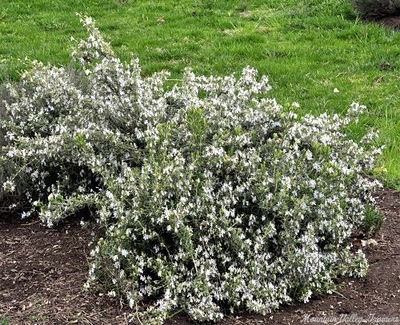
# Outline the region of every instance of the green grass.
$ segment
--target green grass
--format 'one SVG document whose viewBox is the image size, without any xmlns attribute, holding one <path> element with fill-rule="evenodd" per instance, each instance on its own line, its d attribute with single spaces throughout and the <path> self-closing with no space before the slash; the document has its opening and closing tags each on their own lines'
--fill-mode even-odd
<svg viewBox="0 0 400 325">
<path fill-rule="evenodd" d="M 381 134 L 380 143 L 386 147 L 380 164 L 386 172 L 379 174 L 389 186 L 400 189 L 400 129 L 399 84 L 400 54 L 398 48 L 400 34 L 376 25 L 362 23 L 355 14 L 348 0 L 189 0 L 136 1 L 132 0 L 62 0 L 49 1 L 41 0 L 2 0 L 0 6 L 0 80 L 18 79 L 19 73 L 25 68 L 24 57 L 60 65 L 69 63 L 70 38 L 80 39 L 86 36 L 75 13 L 80 12 L 95 18 L 99 28 L 121 58 L 128 61 L 131 53 L 140 58 L 144 75 L 163 69 L 171 71 L 173 78 L 179 78 L 184 67 L 191 66 L 196 73 L 220 75 L 241 71 L 244 66 L 250 65 L 269 76 L 273 87 L 271 95 L 284 105 L 295 101 L 301 104 L 300 113 L 344 112 L 354 100 L 366 105 L 368 109 L 360 124 L 349 129 L 351 136 L 358 139 L 370 126 L 379 129 Z M 164 23 L 157 22 L 160 17 L 164 19 Z"/>
</svg>

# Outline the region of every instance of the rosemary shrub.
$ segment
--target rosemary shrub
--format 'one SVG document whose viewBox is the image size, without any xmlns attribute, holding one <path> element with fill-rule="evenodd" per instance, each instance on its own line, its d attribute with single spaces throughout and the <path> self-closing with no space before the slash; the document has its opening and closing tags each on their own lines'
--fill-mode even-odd
<svg viewBox="0 0 400 325">
<path fill-rule="evenodd" d="M 33 61 L 32 69 L 22 74 L 21 83 L 7 85 L 9 99 L 4 103 L 6 117 L 0 121 L 4 143 L 1 163 L 9 172 L 3 183 L 3 191 L 24 193 L 24 217 L 38 215 L 49 227 L 88 206 L 103 233 L 92 252 L 87 288 L 99 287 L 110 295 L 124 298 L 140 319 L 148 323 L 161 323 L 175 311 L 184 311 L 195 320 L 210 321 L 219 319 L 229 312 L 244 310 L 265 314 L 285 303 L 297 300 L 308 301 L 312 296 L 334 289 L 334 280 L 341 275 L 365 276 L 368 264 L 362 251 L 352 251 L 350 235 L 360 227 L 366 212 L 373 208 L 372 192 L 379 184 L 363 175 L 373 168 L 380 150 L 372 145 L 375 134 L 367 134 L 359 144 L 349 138 L 343 130 L 351 122 L 355 121 L 364 107 L 354 102 L 345 116 L 323 114 L 299 116 L 295 113 L 297 103 L 285 108 L 266 95 L 270 89 L 267 76 L 258 77 L 255 69 L 246 67 L 239 76 L 198 76 L 187 68 L 180 83 L 167 87 L 168 73 L 164 71 L 142 78 L 138 61 L 121 62 L 103 39 L 90 17 L 80 17 L 89 34 L 88 39 L 78 42 L 72 54 L 71 67 L 57 67 Z M 23 179 L 24 189 L 17 188 Z"/>
</svg>

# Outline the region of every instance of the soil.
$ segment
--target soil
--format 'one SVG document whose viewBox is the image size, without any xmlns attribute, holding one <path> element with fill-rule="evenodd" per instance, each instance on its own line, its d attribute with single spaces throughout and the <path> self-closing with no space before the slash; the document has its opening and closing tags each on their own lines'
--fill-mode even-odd
<svg viewBox="0 0 400 325">
<path fill-rule="evenodd" d="M 378 23 L 388 28 L 392 29 L 396 31 L 400 30 L 400 16 L 398 15 L 393 15 L 395 16 L 390 16 L 382 18 L 383 19 L 378 20 Z"/>
<path fill-rule="evenodd" d="M 57 229 L 48 229 L 37 221 L 28 223 L 13 219 L 4 219 L 0 221 L 0 325 L 7 318 L 10 325 L 17 324 L 127 324 L 129 310 L 120 302 L 116 302 L 105 296 L 91 295 L 82 290 L 87 274 L 90 233 L 79 226 L 78 222 L 71 222 Z M 236 314 L 221 321 L 218 325 L 293 324 L 309 323 L 316 324 L 400 324 L 400 193 L 385 189 L 376 194 L 378 205 L 386 219 L 380 231 L 372 237 L 375 241 L 363 247 L 360 239 L 354 240 L 354 246 L 364 249 L 370 264 L 368 275 L 363 278 L 343 278 L 338 281 L 338 289 L 331 294 L 316 298 L 306 304 L 300 303 L 289 306 L 284 306 L 274 313 L 265 316 L 249 314 Z M 177 316 L 167 322 L 168 325 L 185 325 L 194 324 L 186 316 Z"/>
<path fill-rule="evenodd" d="M 373 22 L 375 22 L 387 28 L 395 31 L 399 31 L 400 29 L 400 15 L 389 15 L 391 16 L 387 16 L 380 18 L 370 20 Z"/>
</svg>

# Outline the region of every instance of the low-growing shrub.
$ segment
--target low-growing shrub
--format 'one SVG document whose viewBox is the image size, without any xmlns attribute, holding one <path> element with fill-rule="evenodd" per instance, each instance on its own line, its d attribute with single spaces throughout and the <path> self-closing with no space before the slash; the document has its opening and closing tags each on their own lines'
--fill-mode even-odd
<svg viewBox="0 0 400 325">
<path fill-rule="evenodd" d="M 88 40 L 79 42 L 73 53 L 73 62 L 68 69 L 34 62 L 31 70 L 23 74 L 20 83 L 8 87 L 11 98 L 6 104 L 7 118 L 1 121 L 6 143 L 4 157 L 20 171 L 5 182 L 4 188 L 12 189 L 14 180 L 23 175 L 30 181 L 25 189 L 27 202 L 33 207 L 22 215 L 36 214 L 50 226 L 88 206 L 103 231 L 92 252 L 87 287 L 104 289 L 111 296 L 123 297 L 144 323 L 161 323 L 174 312 L 182 311 L 199 321 L 221 319 L 225 313 L 241 310 L 267 313 L 284 303 L 299 300 L 307 301 L 313 295 L 333 290 L 335 278 L 341 275 L 365 275 L 368 264 L 362 252 L 351 250 L 350 234 L 361 226 L 366 212 L 373 208 L 372 192 L 379 184 L 363 175 L 374 167 L 375 158 L 381 151 L 372 145 L 374 134 L 368 134 L 360 144 L 348 138 L 343 130 L 364 108 L 354 102 L 346 115 L 296 116 L 296 102 L 290 107 L 283 107 L 265 95 L 271 90 L 266 76 L 257 77 L 256 69 L 246 67 L 240 76 L 208 77 L 196 75 L 186 68 L 181 82 L 169 86 L 167 71 L 142 78 L 138 60 L 122 64 L 103 39 L 90 18 L 84 17 L 82 21 L 90 33 Z"/>
</svg>

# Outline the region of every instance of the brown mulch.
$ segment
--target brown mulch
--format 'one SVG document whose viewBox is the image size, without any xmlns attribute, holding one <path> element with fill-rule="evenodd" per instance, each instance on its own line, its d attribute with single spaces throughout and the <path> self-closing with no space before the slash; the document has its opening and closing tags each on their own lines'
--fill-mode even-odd
<svg viewBox="0 0 400 325">
<path fill-rule="evenodd" d="M 38 222 L 25 223 L 16 220 L 0 219 L 0 325 L 3 317 L 7 317 L 10 325 L 17 324 L 127 324 L 127 309 L 118 302 L 112 301 L 107 297 L 90 295 L 81 290 L 87 275 L 90 234 L 77 224 L 71 223 L 59 229 L 47 229 Z M 390 190 L 382 190 L 376 195 L 379 206 L 386 219 L 382 228 L 374 237 L 377 244 L 363 247 L 370 263 L 369 274 L 364 278 L 341 278 L 336 292 L 314 299 L 306 304 L 300 303 L 290 306 L 285 306 L 273 313 L 265 316 L 246 314 L 239 314 L 227 317 L 220 325 L 291 324 L 309 323 L 314 324 L 400 324 L 400 193 Z M 188 325 L 193 323 L 183 316 L 179 316 L 165 323 Z"/>
</svg>

